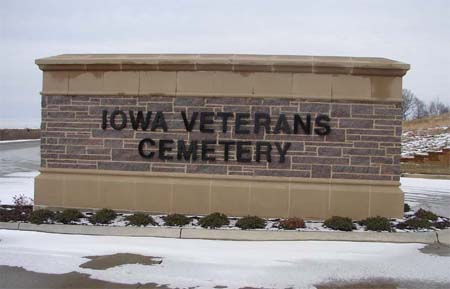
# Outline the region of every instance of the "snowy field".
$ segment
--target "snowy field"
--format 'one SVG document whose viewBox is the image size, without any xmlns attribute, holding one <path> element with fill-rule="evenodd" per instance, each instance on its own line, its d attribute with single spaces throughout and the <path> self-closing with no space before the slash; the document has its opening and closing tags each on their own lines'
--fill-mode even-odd
<svg viewBox="0 0 450 289">
<path fill-rule="evenodd" d="M 91 278 L 113 282 L 131 284 L 139 282 L 146 283 L 169 284 L 170 288 L 197 286 L 201 288 L 212 288 L 218 285 L 224 285 L 230 288 L 238 288 L 246 286 L 272 288 L 314 288 L 315 284 L 331 281 L 346 281 L 377 278 L 389 278 L 402 281 L 409 280 L 428 282 L 450 283 L 448 271 L 450 267 L 450 258 L 424 254 L 417 250 L 425 246 L 423 244 L 405 244 L 302 241 L 296 242 L 279 242 L 218 241 L 150 238 L 139 238 L 68 235 L 0 230 L 0 265 L 20 266 L 29 271 L 60 274 L 74 271 L 89 274 Z M 116 253 L 130 253 L 163 258 L 162 264 L 155 265 L 126 264 L 103 270 L 79 268 L 80 264 L 89 261 L 85 256 L 96 255 L 109 255 Z"/>
<path fill-rule="evenodd" d="M 413 157 L 415 154 L 420 155 L 426 155 L 428 152 L 433 151 L 438 152 L 445 148 L 450 148 L 450 136 L 449 127 L 438 127 L 425 130 L 413 131 L 407 131 L 402 134 L 402 157 Z"/>
</svg>

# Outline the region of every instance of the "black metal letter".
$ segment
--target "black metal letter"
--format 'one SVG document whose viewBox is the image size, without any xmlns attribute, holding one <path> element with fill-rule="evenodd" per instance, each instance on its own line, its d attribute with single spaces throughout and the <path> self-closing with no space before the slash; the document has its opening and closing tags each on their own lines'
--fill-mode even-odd
<svg viewBox="0 0 450 289">
<path fill-rule="evenodd" d="M 208 153 L 213 153 L 215 152 L 215 148 L 213 147 L 208 147 L 208 145 L 212 144 L 212 145 L 216 143 L 214 140 L 203 140 L 202 143 L 202 161 L 215 161 L 215 157 L 213 156 L 208 156 Z"/>
<path fill-rule="evenodd" d="M 138 110 L 137 115 L 135 118 L 134 112 L 130 110 L 129 113 L 131 123 L 134 130 L 138 130 L 140 125 L 141 125 L 142 130 L 147 130 L 148 126 L 149 126 L 152 114 L 152 111 L 148 111 L 144 120 L 143 112 Z"/>
<path fill-rule="evenodd" d="M 186 113 L 185 111 L 181 111 L 181 113 L 184 123 L 186 130 L 186 131 L 191 132 L 195 124 L 198 114 L 198 112 L 194 112 L 192 113 L 190 122 L 188 122 L 187 118 Z"/>
<path fill-rule="evenodd" d="M 172 140 L 160 140 L 159 143 L 159 159 L 164 160 L 169 160 L 173 159 L 173 157 L 169 155 L 166 155 L 165 152 L 170 152 L 172 151 L 172 147 L 168 146 L 165 145 L 168 144 L 172 144 L 175 142 Z"/>
<path fill-rule="evenodd" d="M 102 113 L 102 124 L 101 126 L 104 131 L 107 127 L 107 112 L 108 112 L 107 110 L 103 110 Z"/>
<path fill-rule="evenodd" d="M 316 128 L 314 129 L 315 133 L 322 136 L 324 135 L 328 135 L 331 131 L 330 124 L 329 126 L 330 117 L 327 115 L 320 114 L 316 117 L 315 122 L 315 126 L 321 128 Z"/>
<path fill-rule="evenodd" d="M 236 113 L 235 128 L 235 133 L 238 134 L 249 134 L 250 132 L 249 130 L 245 129 L 241 129 L 241 126 L 249 124 L 249 120 L 247 119 L 251 116 L 250 115 L 249 113 Z"/>
<path fill-rule="evenodd" d="M 274 132 L 275 134 L 279 134 L 280 132 L 281 131 L 286 134 L 291 134 L 292 132 L 291 128 L 288 122 L 285 114 L 280 114 L 275 127 Z"/>
<path fill-rule="evenodd" d="M 255 116 L 254 133 L 258 135 L 259 131 L 261 125 L 265 128 L 266 133 L 269 134 L 270 132 L 270 124 L 271 120 L 270 119 L 270 115 L 267 113 L 260 113 L 258 112 L 254 114 L 256 115 Z M 262 119 L 263 121 L 261 124 L 260 122 Z"/>
<path fill-rule="evenodd" d="M 227 131 L 228 118 L 232 117 L 233 115 L 233 113 L 227 112 L 219 112 L 218 111 L 217 116 L 222 118 L 222 132 L 226 133 Z"/>
<path fill-rule="evenodd" d="M 261 154 L 267 155 L 266 156 L 267 162 L 271 162 L 271 153 L 272 147 L 271 143 L 267 142 L 256 142 L 256 162 L 260 162 L 261 158 Z M 263 152 L 261 149 L 262 146 L 265 146 L 266 149 Z"/>
<path fill-rule="evenodd" d="M 155 131 L 158 127 L 161 127 L 164 132 L 166 132 L 168 131 L 167 124 L 165 120 L 163 112 L 157 112 L 155 116 L 155 118 L 152 123 L 151 130 L 151 131 Z"/>
<path fill-rule="evenodd" d="M 122 111 L 118 110 L 114 110 L 111 114 L 110 119 L 110 124 L 113 129 L 117 130 L 121 130 L 126 127 L 127 123 L 127 118 L 126 114 Z M 122 121 L 120 125 L 117 125 L 116 122 L 116 116 L 119 115 L 120 115 L 122 119 Z"/>
<path fill-rule="evenodd" d="M 288 142 L 284 143 L 284 145 L 285 146 L 281 147 L 281 143 L 277 142 L 275 142 L 275 144 L 280 156 L 279 162 L 282 163 L 286 162 L 285 161 L 285 156 L 287 152 L 291 145 L 292 144 Z"/>
<path fill-rule="evenodd" d="M 236 144 L 236 157 L 238 162 L 251 162 L 251 151 L 249 148 L 245 148 L 242 146 L 247 146 L 251 145 L 251 142 L 249 141 L 237 141 Z M 243 156 L 246 155 L 247 157 Z"/>
<path fill-rule="evenodd" d="M 147 144 L 148 145 L 154 146 L 155 144 L 155 143 L 152 139 L 148 138 L 143 138 L 139 143 L 138 149 L 140 156 L 144 157 L 142 158 L 147 158 L 149 159 L 153 157 L 154 156 L 154 152 L 151 152 L 145 153 L 144 148 Z"/>
<path fill-rule="evenodd" d="M 299 124 L 306 135 L 307 134 L 310 135 L 311 133 L 311 115 L 309 114 L 306 115 L 306 125 L 303 121 L 300 115 L 296 114 L 294 116 L 294 134 L 298 134 L 299 132 Z"/>
<path fill-rule="evenodd" d="M 192 159 L 194 162 L 197 158 L 197 141 L 191 141 L 191 142 L 188 149 L 186 149 L 186 146 L 184 140 L 178 140 L 177 151 L 177 159 L 180 160 L 184 157 L 184 160 L 188 161 Z"/>
<path fill-rule="evenodd" d="M 200 115 L 200 131 L 203 133 L 214 133 L 214 129 L 210 128 L 207 128 L 206 125 L 213 124 L 214 122 L 213 118 L 214 116 L 214 112 L 201 112 Z"/>
<path fill-rule="evenodd" d="M 235 145 L 235 141 L 219 141 L 219 144 L 223 144 L 224 146 L 224 161 L 228 161 L 229 159 L 229 150 L 231 145 Z"/>
</svg>

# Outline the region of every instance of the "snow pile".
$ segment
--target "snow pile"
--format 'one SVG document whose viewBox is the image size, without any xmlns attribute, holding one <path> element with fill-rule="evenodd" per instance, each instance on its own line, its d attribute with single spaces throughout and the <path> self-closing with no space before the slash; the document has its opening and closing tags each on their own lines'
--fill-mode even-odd
<svg viewBox="0 0 450 289">
<path fill-rule="evenodd" d="M 437 128 L 432 128 L 425 130 L 411 131 L 407 131 L 402 134 L 402 157 L 413 157 L 415 154 L 420 155 L 420 154 L 425 155 L 429 152 L 438 152 L 445 148 L 450 148 L 450 136 L 449 127 L 441 127 Z"/>
<path fill-rule="evenodd" d="M 213 288 L 220 285 L 232 288 L 252 287 L 257 288 L 315 288 L 314 285 L 324 282 L 381 278 L 400 280 L 415 280 L 425 282 L 450 282 L 448 271 L 450 264 L 450 258 L 423 254 L 418 251 L 424 244 L 405 244 L 350 242 L 290 241 L 257 242 L 249 241 L 219 241 L 154 238 L 68 235 L 31 232 L 0 230 L 0 265 L 21 266 L 30 271 L 61 274 L 74 271 L 87 274 L 96 279 L 127 284 L 148 283 L 166 284 L 171 288 Z M 80 264 L 90 261 L 84 256 L 117 254 L 115 253 L 129 253 L 163 258 L 162 265 L 146 265 L 132 264 L 122 265 L 103 270 L 80 268 Z"/>
</svg>

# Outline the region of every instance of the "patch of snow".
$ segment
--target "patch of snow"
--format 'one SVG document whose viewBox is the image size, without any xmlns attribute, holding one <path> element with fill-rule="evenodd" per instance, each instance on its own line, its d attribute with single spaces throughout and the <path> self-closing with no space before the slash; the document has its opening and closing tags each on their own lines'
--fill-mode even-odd
<svg viewBox="0 0 450 289">
<path fill-rule="evenodd" d="M 437 179 L 409 178 L 403 177 L 400 179 L 402 192 L 405 192 L 405 202 L 409 204 L 414 209 L 420 207 L 446 217 L 450 217 L 450 180 Z"/>
<path fill-rule="evenodd" d="M 222 241 L 125 237 L 68 235 L 33 232 L 0 230 L 0 265 L 19 266 L 31 271 L 46 273 L 66 273 L 74 271 L 87 274 L 96 279 L 129 284 L 153 282 L 159 284 L 166 284 L 170 287 L 185 287 L 212 288 L 217 285 L 225 285 L 229 288 L 254 287 L 277 288 L 313 288 L 314 284 L 323 282 L 373 278 L 391 278 L 399 280 L 413 280 L 441 282 L 450 282 L 450 276 L 447 271 L 450 265 L 450 258 L 428 255 L 418 252 L 424 244 L 406 244 L 349 242 L 292 241 L 255 242 L 251 241 Z M 116 254 L 114 253 L 130 253 L 148 256 L 161 257 L 163 261 L 161 265 L 124 265 L 102 270 L 85 269 L 78 266 L 89 260 L 84 256 Z"/>
<path fill-rule="evenodd" d="M 40 141 L 40 139 L 21 139 L 19 140 L 4 140 L 0 141 L 0 144 L 12 143 L 23 142 L 33 142 Z"/>
<path fill-rule="evenodd" d="M 431 128 L 426 130 L 412 131 L 407 131 L 402 134 L 402 157 L 411 157 L 415 155 L 427 155 L 430 151 L 437 152 L 442 151 L 442 149 L 450 147 L 450 134 L 448 131 L 448 127 L 441 127 L 437 128 Z"/>
<path fill-rule="evenodd" d="M 13 196 L 23 195 L 28 198 L 34 199 L 34 178 L 40 173 L 36 171 L 31 172 L 19 172 L 8 174 L 4 176 L 0 177 L 0 204 L 14 204 Z"/>
</svg>

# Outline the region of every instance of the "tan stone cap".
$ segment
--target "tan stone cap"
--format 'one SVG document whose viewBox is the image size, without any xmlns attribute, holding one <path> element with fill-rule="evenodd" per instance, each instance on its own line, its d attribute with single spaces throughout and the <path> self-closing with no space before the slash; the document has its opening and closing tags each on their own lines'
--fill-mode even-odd
<svg viewBox="0 0 450 289">
<path fill-rule="evenodd" d="M 397 76 L 403 76 L 410 68 L 409 64 L 404 63 L 384 58 L 360 57 L 311 56 L 283 55 L 250 55 L 228 54 L 64 54 L 46 58 L 37 59 L 36 63 L 42 71 L 68 70 L 85 71 L 108 71 L 113 70 L 117 71 L 136 70 L 165 71 L 225 71 L 248 72 L 293 72 L 302 73 L 368 75 Z"/>
</svg>

